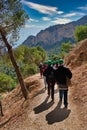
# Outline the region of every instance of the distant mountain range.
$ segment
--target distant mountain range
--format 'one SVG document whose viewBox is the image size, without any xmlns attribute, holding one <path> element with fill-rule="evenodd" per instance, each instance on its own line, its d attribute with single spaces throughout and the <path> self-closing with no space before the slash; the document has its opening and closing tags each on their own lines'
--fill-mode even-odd
<svg viewBox="0 0 87 130">
<path fill-rule="evenodd" d="M 52 49 L 60 46 L 62 42 L 66 42 L 71 41 L 73 43 L 75 42 L 74 35 L 75 30 L 77 26 L 84 25 L 86 25 L 87 23 L 87 15 L 85 16 L 80 19 L 76 21 L 71 22 L 66 24 L 57 25 L 51 26 L 45 29 L 46 30 L 42 30 L 35 36 L 29 36 L 23 43 L 23 45 L 30 46 L 28 47 L 38 46 L 38 45 L 42 47 L 47 51 L 51 50 Z"/>
</svg>

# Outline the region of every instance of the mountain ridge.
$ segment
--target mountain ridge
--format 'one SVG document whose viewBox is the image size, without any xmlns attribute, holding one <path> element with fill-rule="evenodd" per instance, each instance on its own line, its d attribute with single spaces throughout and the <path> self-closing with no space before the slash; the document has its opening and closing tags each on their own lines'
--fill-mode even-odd
<svg viewBox="0 0 87 130">
<path fill-rule="evenodd" d="M 59 47 L 60 46 L 62 42 L 66 42 L 71 41 L 73 44 L 75 41 L 74 36 L 75 28 L 78 26 L 82 25 L 86 25 L 87 21 L 87 15 L 85 15 L 85 16 L 76 21 L 73 21 L 69 23 L 65 24 L 57 25 L 51 26 L 43 30 L 42 30 L 35 36 L 32 35 L 27 38 L 23 43 L 23 45 L 30 46 L 28 47 L 38 46 L 38 45 L 42 47 L 46 50 L 49 50 L 55 47 Z"/>
</svg>

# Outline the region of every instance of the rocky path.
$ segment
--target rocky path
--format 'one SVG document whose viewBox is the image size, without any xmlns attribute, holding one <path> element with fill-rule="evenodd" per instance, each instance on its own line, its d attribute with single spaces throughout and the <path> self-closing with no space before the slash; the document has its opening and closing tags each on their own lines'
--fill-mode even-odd
<svg viewBox="0 0 87 130">
<path fill-rule="evenodd" d="M 45 92 L 44 88 L 43 79 L 41 79 L 42 81 L 42 89 L 40 91 L 34 99 L 32 103 L 32 108 L 30 113 L 28 113 L 28 117 L 30 120 L 29 126 L 29 130 L 82 130 L 80 129 L 81 127 L 81 123 L 78 117 L 78 110 L 77 112 L 76 107 L 73 103 L 72 105 L 72 99 L 70 89 L 69 92 L 69 105 L 68 109 L 64 109 L 63 106 L 64 108 L 63 104 L 62 104 L 59 102 L 58 93 L 57 85 L 55 85 L 55 99 L 54 103 L 52 103 L 50 98 L 47 95 L 47 89 Z M 30 126 L 31 123 L 31 128 Z"/>
</svg>

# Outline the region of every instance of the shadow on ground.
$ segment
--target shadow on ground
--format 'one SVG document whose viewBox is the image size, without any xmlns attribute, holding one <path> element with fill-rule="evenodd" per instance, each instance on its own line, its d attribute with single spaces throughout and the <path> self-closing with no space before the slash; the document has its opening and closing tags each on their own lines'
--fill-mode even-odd
<svg viewBox="0 0 87 130">
<path fill-rule="evenodd" d="M 65 108 L 61 108 L 61 104 L 62 104 L 59 100 L 58 104 L 55 109 L 46 115 L 46 119 L 48 123 L 48 124 L 52 124 L 56 122 L 60 122 L 66 119 L 69 115 L 71 111 L 71 110 Z"/>
<path fill-rule="evenodd" d="M 43 103 L 42 103 L 38 106 L 33 109 L 35 112 L 35 114 L 37 114 L 46 110 L 50 108 L 54 103 L 55 102 L 47 102 L 49 98 L 49 97 L 48 95 Z"/>
</svg>

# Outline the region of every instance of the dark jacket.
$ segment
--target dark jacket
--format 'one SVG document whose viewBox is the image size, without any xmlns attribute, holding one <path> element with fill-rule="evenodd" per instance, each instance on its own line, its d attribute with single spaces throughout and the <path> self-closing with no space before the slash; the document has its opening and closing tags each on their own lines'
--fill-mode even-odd
<svg viewBox="0 0 87 130">
<path fill-rule="evenodd" d="M 45 70 L 43 73 L 44 76 L 46 76 L 46 81 L 48 82 L 51 81 L 49 82 L 54 82 L 55 80 L 54 74 L 55 70 L 49 65 Z"/>
<path fill-rule="evenodd" d="M 72 73 L 69 68 L 67 68 L 63 66 L 59 66 L 57 70 L 55 70 L 55 78 L 57 83 L 59 84 L 66 85 L 67 76 L 70 80 L 72 77 Z"/>
</svg>

